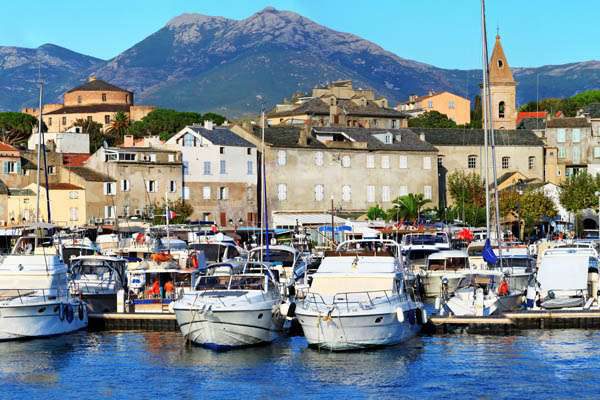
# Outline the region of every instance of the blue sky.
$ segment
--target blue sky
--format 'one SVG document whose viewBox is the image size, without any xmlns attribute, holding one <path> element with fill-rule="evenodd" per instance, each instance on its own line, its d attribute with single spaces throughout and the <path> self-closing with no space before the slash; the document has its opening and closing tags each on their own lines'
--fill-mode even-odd
<svg viewBox="0 0 600 400">
<path fill-rule="evenodd" d="M 1 8 L 0 45 L 35 47 L 45 43 L 52 43 L 83 53 L 106 59 L 113 57 L 162 27 L 171 18 L 187 11 L 238 19 L 245 18 L 267 6 L 294 11 L 334 29 L 362 36 L 403 57 L 447 68 L 480 68 L 480 51 L 479 0 L 274 0 L 268 1 L 256 0 L 30 0 L 25 2 L 4 0 Z M 491 41 L 498 25 L 511 66 L 536 66 L 548 64 L 559 64 L 600 58 L 600 47 L 596 39 L 600 36 L 600 4 L 593 0 L 488 0 L 488 27 Z"/>
</svg>

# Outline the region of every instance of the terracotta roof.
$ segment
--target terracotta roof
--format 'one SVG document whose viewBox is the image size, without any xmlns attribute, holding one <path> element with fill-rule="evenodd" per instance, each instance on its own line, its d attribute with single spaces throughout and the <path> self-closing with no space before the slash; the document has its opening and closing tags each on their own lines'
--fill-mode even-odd
<svg viewBox="0 0 600 400">
<path fill-rule="evenodd" d="M 67 167 L 67 170 L 79 176 L 87 181 L 94 182 L 116 182 L 115 180 L 107 175 L 100 173 L 86 167 Z"/>
<path fill-rule="evenodd" d="M 67 106 L 66 106 L 50 112 L 45 113 L 45 115 L 58 115 L 62 114 L 85 113 L 110 112 L 129 112 L 131 106 L 124 104 L 97 104 L 95 105 Z"/>
<path fill-rule="evenodd" d="M 570 118 L 556 118 L 548 121 L 546 125 L 547 128 L 560 128 L 587 127 L 591 127 L 591 123 L 587 119 L 583 117 L 572 117 Z"/>
<path fill-rule="evenodd" d="M 497 34 L 495 44 L 489 64 L 489 80 L 491 84 L 498 83 L 511 84 L 515 84 L 515 82 L 501 43 L 500 36 Z"/>
<path fill-rule="evenodd" d="M 90 154 L 70 153 L 65 153 L 67 154 L 63 154 L 63 165 L 67 167 L 80 167 L 84 166 L 85 161 L 89 159 L 91 155 Z"/>
<path fill-rule="evenodd" d="M 19 150 L 11 145 L 3 142 L 0 142 L 0 151 L 14 151 L 18 152 Z"/>
<path fill-rule="evenodd" d="M 532 118 L 546 118 L 549 112 L 545 111 L 540 111 L 538 112 L 519 112 L 517 116 L 516 122 L 517 126 L 523 119 Z"/>
<path fill-rule="evenodd" d="M 91 79 L 85 83 L 66 92 L 69 93 L 79 91 L 114 91 L 132 93 L 130 91 L 120 88 L 105 81 L 100 79 Z"/>
<path fill-rule="evenodd" d="M 83 188 L 79 186 L 69 183 L 49 183 L 48 186 L 50 190 L 83 190 Z"/>
</svg>

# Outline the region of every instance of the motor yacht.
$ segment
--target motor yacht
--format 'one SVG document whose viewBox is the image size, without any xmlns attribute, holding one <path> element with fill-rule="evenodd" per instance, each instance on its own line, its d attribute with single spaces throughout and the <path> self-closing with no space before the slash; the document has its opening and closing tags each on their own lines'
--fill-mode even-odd
<svg viewBox="0 0 600 400">
<path fill-rule="evenodd" d="M 279 312 L 282 299 L 276 278 L 267 264 L 248 263 L 242 274 L 200 276 L 193 291 L 186 294 L 179 300 L 174 303 L 173 307 L 180 330 L 186 339 L 196 344 L 217 350 L 224 350 L 272 342 L 280 335 L 285 317 Z"/>
<path fill-rule="evenodd" d="M 460 279 L 470 272 L 468 257 L 467 251 L 457 250 L 446 250 L 437 252 L 429 255 L 426 264 L 419 272 L 419 276 L 423 284 L 424 296 L 430 298 L 440 296 L 442 287 L 442 278 L 446 278 L 446 290 L 451 293 L 455 290 Z"/>
<path fill-rule="evenodd" d="M 399 245 L 395 241 L 375 239 L 372 240 L 352 240 L 341 243 L 336 250 L 327 252 L 317 271 L 312 277 L 312 283 L 306 297 L 297 303 L 295 313 L 310 346 L 337 351 L 350 350 L 397 344 L 416 336 L 427 317 L 415 286 L 416 280 L 410 271 L 402 265 Z"/>
<path fill-rule="evenodd" d="M 70 271 L 71 280 L 70 284 L 72 293 L 79 296 L 84 299 L 90 312 L 102 313 L 109 312 L 115 312 L 117 307 L 117 294 L 119 290 L 127 288 L 127 277 L 126 272 L 127 266 L 127 262 L 124 258 L 98 255 L 74 257 L 71 264 Z"/>
<path fill-rule="evenodd" d="M 303 257 L 302 253 L 292 246 L 284 245 L 274 245 L 270 246 L 261 246 L 253 248 L 248 255 L 248 262 L 255 262 L 266 263 L 270 269 L 278 274 L 279 280 L 283 285 L 288 287 L 292 286 L 296 283 L 301 281 L 305 278 L 307 266 L 307 260 Z"/>
<path fill-rule="evenodd" d="M 401 243 L 401 252 L 408 267 L 415 271 L 416 271 L 425 264 L 428 256 L 433 253 L 440 251 L 440 247 L 438 246 L 436 233 L 410 233 L 403 235 Z"/>
</svg>

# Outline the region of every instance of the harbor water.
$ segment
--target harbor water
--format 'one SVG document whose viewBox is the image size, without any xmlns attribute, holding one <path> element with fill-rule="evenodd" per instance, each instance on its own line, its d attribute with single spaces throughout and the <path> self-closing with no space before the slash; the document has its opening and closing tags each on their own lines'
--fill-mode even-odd
<svg viewBox="0 0 600 400">
<path fill-rule="evenodd" d="M 19 342 L 0 343 L 0 399 L 130 398 L 151 399 L 297 398 L 375 398 L 379 399 L 440 398 L 526 399 L 599 398 L 598 372 L 600 368 L 600 331 L 570 330 L 550 331 L 528 331 L 512 336 L 488 336 L 463 334 L 443 336 L 420 336 L 400 346 L 363 352 L 333 353 L 309 349 L 303 337 L 285 338 L 269 346 L 218 353 L 186 344 L 180 334 L 172 332 L 124 332 L 78 333 L 61 337 Z"/>
</svg>

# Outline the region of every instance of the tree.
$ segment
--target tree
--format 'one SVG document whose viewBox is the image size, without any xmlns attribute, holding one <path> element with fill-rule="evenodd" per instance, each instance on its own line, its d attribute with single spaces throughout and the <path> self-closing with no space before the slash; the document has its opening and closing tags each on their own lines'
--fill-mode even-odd
<svg viewBox="0 0 600 400">
<path fill-rule="evenodd" d="M 129 118 L 124 112 L 120 111 L 115 114 L 115 115 L 108 128 L 106 131 L 106 133 L 116 138 L 118 138 L 118 142 L 122 142 L 123 137 L 128 131 L 130 123 Z"/>
<path fill-rule="evenodd" d="M 469 126 L 470 128 L 481 129 L 483 122 L 483 116 L 481 96 L 476 94 L 474 101 L 474 107 L 471 111 L 471 120 Z"/>
<path fill-rule="evenodd" d="M 202 119 L 204 121 L 209 120 L 216 124 L 217 125 L 222 125 L 226 120 L 227 119 L 223 116 L 212 112 L 208 112 L 208 113 L 203 114 Z"/>
<path fill-rule="evenodd" d="M 580 172 L 576 174 L 569 176 L 565 181 L 561 183 L 560 188 L 559 200 L 561 204 L 566 210 L 575 214 L 575 226 L 578 227 L 579 213 L 583 210 L 589 208 L 596 208 L 596 204 L 598 200 L 595 193 L 600 187 L 600 176 L 594 177 L 586 172 Z"/>
<path fill-rule="evenodd" d="M 183 199 L 179 199 L 173 202 L 169 201 L 169 210 L 175 213 L 175 217 L 169 221 L 172 224 L 179 224 L 187 222 L 189 218 L 194 212 L 193 206 L 189 202 L 185 202 Z M 154 207 L 154 217 L 153 224 L 166 224 L 165 211 L 165 204 L 163 203 L 160 205 Z"/>
<path fill-rule="evenodd" d="M 103 144 L 106 141 L 108 145 L 115 145 L 115 138 L 110 136 L 105 136 L 102 132 L 102 125 L 99 123 L 91 120 L 83 119 L 78 119 L 73 122 L 72 126 L 81 127 L 81 131 L 84 133 L 88 133 L 89 137 L 90 147 L 90 152 L 95 153 Z"/>
<path fill-rule="evenodd" d="M 386 213 L 384 209 L 382 209 L 379 205 L 375 205 L 377 206 L 370 207 L 367 212 L 367 216 L 370 221 L 381 219 L 385 219 L 386 217 Z"/>
<path fill-rule="evenodd" d="M 455 122 L 450 119 L 444 114 L 437 111 L 430 111 L 422 114 L 415 118 L 408 119 L 408 127 L 431 128 L 456 128 L 457 126 Z"/>
<path fill-rule="evenodd" d="M 37 119 L 30 115 L 18 112 L 0 112 L 0 141 L 15 146 L 20 145 L 27 141 L 27 140 L 37 126 Z M 42 125 L 43 131 L 47 131 L 45 125 Z"/>
<path fill-rule="evenodd" d="M 473 205 L 479 207 L 485 206 L 485 187 L 478 173 L 466 173 L 463 171 L 457 170 L 448 175 L 448 191 L 456 205 Z"/>
<path fill-rule="evenodd" d="M 500 209 L 501 215 L 505 216 L 511 213 L 515 214 L 519 219 L 520 231 L 519 236 L 523 240 L 523 232 L 529 231 L 546 217 L 550 218 L 555 217 L 558 213 L 552 200 L 546 196 L 544 192 L 539 189 L 529 189 L 522 193 L 515 190 L 506 189 L 500 192 Z"/>
<path fill-rule="evenodd" d="M 561 111 L 565 116 L 570 117 L 576 116 L 578 110 L 592 103 L 600 102 L 600 90 L 588 90 L 567 98 L 549 98 L 543 99 L 538 102 L 532 101 L 520 107 L 519 111 L 527 111 L 531 112 L 536 111 L 546 111 L 552 114 Z"/>
<path fill-rule="evenodd" d="M 148 114 L 139 121 L 137 121 L 130 125 L 129 133 L 137 137 L 148 136 L 160 136 L 162 140 L 167 140 L 176 133 L 186 126 L 202 122 L 202 115 L 194 112 L 181 112 L 169 109 L 156 109 Z"/>
<path fill-rule="evenodd" d="M 388 210 L 388 218 L 393 221 L 404 220 L 411 220 L 413 221 L 419 218 L 423 206 L 431 201 L 424 198 L 424 195 L 420 193 L 416 194 L 410 193 L 410 194 L 399 197 L 392 201 L 393 207 Z"/>
</svg>

